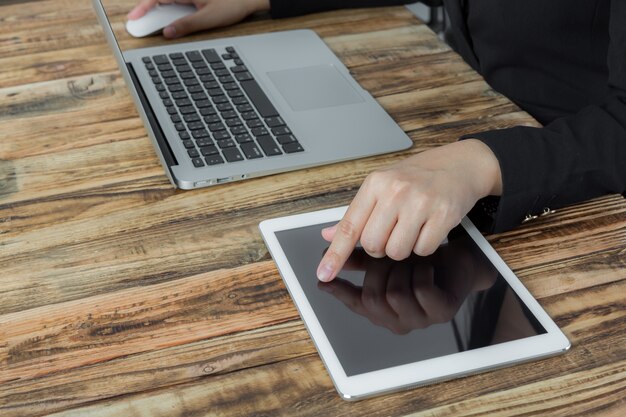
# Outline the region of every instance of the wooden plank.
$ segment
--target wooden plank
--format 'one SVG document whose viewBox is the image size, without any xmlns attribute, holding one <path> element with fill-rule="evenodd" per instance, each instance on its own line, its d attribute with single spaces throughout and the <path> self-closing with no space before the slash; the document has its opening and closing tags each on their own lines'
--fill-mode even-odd
<svg viewBox="0 0 626 417">
<path fill-rule="evenodd" d="M 354 403 L 346 403 L 339 399 L 300 321 L 273 326 L 260 331 L 245 332 L 159 350 L 125 356 L 75 368 L 47 373 L 32 381 L 29 376 L 0 386 L 0 402 L 6 402 L 6 411 L 15 414 L 57 411 L 84 403 L 96 402 L 96 406 L 77 410 L 90 415 L 142 415 L 180 408 L 179 400 L 185 402 L 179 413 L 190 412 L 198 407 L 218 414 L 239 414 L 245 410 L 282 414 L 310 415 L 324 412 L 329 406 L 336 415 L 400 414 L 433 408 L 444 414 L 450 414 L 459 409 L 467 411 L 481 403 L 476 397 L 508 397 L 512 402 L 493 401 L 483 405 L 484 413 L 505 411 L 509 408 L 539 407 L 543 401 L 556 408 L 569 404 L 569 393 L 582 392 L 586 399 L 579 412 L 592 411 L 602 403 L 606 406 L 619 406 L 619 392 L 626 382 L 623 372 L 626 365 L 626 305 L 622 295 L 626 288 L 626 280 L 588 290 L 554 295 L 542 300 L 543 305 L 572 341 L 573 348 L 565 355 L 456 380 L 434 385 Z M 531 394 L 539 403 L 517 404 L 518 400 Z M 99 402 L 117 393 L 126 393 L 123 397 Z M 36 400 L 28 392 L 37 392 Z M 97 349 L 92 348 L 93 355 L 98 356 Z M 239 395 L 237 402 L 231 396 Z M 231 321 L 225 318 L 224 326 Z"/>
</svg>

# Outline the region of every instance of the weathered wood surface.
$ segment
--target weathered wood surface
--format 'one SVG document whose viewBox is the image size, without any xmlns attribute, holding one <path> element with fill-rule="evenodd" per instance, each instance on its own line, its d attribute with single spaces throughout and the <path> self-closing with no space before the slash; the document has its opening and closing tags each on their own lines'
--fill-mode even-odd
<svg viewBox="0 0 626 417">
<path fill-rule="evenodd" d="M 177 191 L 166 180 L 87 0 L 1 1 L 0 6 L 0 294 L 0 416 L 47 415 L 134 416 L 145 415 L 453 415 L 468 414 L 623 415 L 626 410 L 626 204 L 621 197 L 609 196 L 567 208 L 510 232 L 488 238 L 574 343 L 567 355 L 354 403 L 343 402 L 336 394 L 258 232 L 257 223 L 266 218 L 347 204 L 367 173 L 394 160 L 453 140 L 467 132 L 536 122 L 491 89 L 423 25 L 402 8 L 334 12 L 280 21 L 255 18 L 235 27 L 196 35 L 200 39 L 306 27 L 315 29 L 416 143 L 405 152 L 193 191 Z M 132 1 L 115 0 L 114 28 L 118 29 Z M 124 46 L 133 47 L 162 41 L 157 38 L 139 41 L 123 37 Z"/>
</svg>

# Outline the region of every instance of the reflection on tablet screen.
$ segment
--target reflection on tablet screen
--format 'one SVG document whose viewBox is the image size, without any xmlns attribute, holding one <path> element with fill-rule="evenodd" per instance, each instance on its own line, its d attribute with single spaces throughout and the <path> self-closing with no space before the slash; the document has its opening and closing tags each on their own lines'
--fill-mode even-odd
<svg viewBox="0 0 626 417">
<path fill-rule="evenodd" d="M 320 283 L 316 277 L 316 268 L 329 244 L 321 238 L 321 230 L 331 224 L 324 224 L 276 232 L 276 236 L 294 272 L 347 375 L 354 375 L 528 337 L 547 333 L 461 226 L 450 231 L 447 244 L 442 245 L 433 255 L 426 257 L 414 255 L 403 261 L 371 258 L 360 247 L 355 250 L 336 279 L 329 283 Z"/>
</svg>

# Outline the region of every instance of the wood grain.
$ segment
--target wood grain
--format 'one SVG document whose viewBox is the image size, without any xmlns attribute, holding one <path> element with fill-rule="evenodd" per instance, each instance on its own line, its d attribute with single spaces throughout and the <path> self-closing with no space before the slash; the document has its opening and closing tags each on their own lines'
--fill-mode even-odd
<svg viewBox="0 0 626 417">
<path fill-rule="evenodd" d="M 566 355 L 353 403 L 344 402 L 338 397 L 258 232 L 258 222 L 267 218 L 348 204 L 367 173 L 408 155 L 450 142 L 469 132 L 523 125 L 538 126 L 534 120 L 488 86 L 462 60 L 407 11 L 400 7 L 332 12 L 276 21 L 258 15 L 236 26 L 198 34 L 176 42 L 303 28 L 314 29 L 415 142 L 412 148 L 404 152 L 191 191 L 174 190 L 164 174 L 87 0 L 3 1 L 0 6 L 0 280 L 0 416 L 61 415 L 65 416 L 316 415 L 624 415 L 626 408 L 626 204 L 620 196 L 607 196 L 579 204 L 488 239 L 569 337 L 574 347 Z M 134 1 L 110 0 L 112 22 L 124 49 L 163 43 L 160 37 L 135 40 L 123 32 L 123 17 Z"/>
</svg>

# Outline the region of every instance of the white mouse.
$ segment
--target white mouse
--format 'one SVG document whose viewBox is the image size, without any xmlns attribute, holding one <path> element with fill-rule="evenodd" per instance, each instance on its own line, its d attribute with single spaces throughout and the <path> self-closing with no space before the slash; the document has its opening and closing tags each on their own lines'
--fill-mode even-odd
<svg viewBox="0 0 626 417">
<path fill-rule="evenodd" d="M 159 31 L 175 21 L 197 11 L 196 7 L 192 5 L 177 4 L 168 4 L 158 5 L 151 9 L 143 16 L 138 19 L 126 21 L 126 30 L 134 37 L 144 37 Z"/>
</svg>

